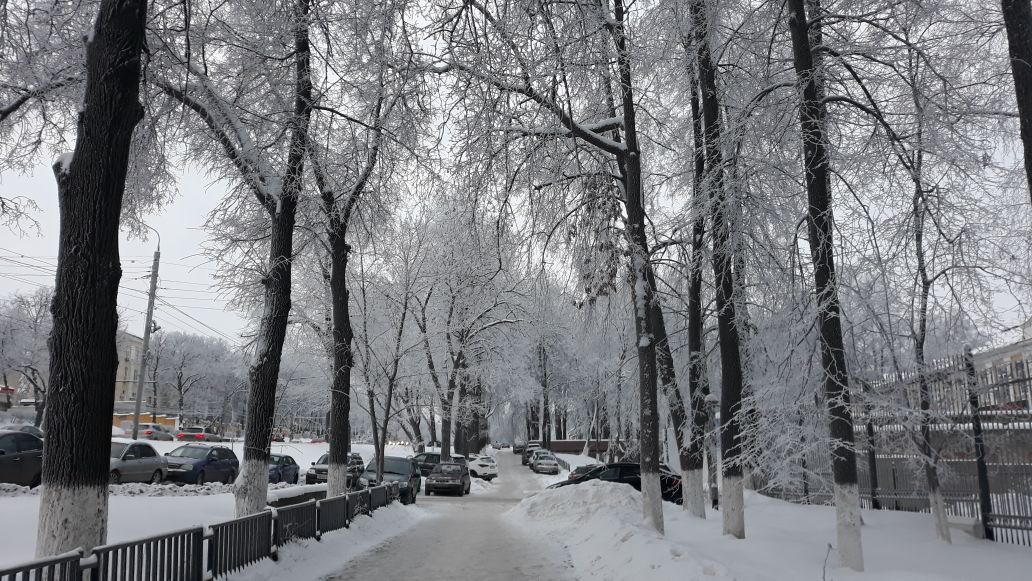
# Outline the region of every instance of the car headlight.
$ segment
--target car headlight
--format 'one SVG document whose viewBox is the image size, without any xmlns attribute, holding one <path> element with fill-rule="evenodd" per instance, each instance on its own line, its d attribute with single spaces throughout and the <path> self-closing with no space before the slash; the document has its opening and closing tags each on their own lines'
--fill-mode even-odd
<svg viewBox="0 0 1032 581">
<path fill-rule="evenodd" d="M 400 487 L 401 488 L 408 488 L 410 484 L 408 481 L 402 481 L 399 483 Z"/>
<path fill-rule="evenodd" d="M 314 475 L 318 472 L 316 472 L 315 468 L 309 468 L 307 472 L 308 475 Z"/>
</svg>

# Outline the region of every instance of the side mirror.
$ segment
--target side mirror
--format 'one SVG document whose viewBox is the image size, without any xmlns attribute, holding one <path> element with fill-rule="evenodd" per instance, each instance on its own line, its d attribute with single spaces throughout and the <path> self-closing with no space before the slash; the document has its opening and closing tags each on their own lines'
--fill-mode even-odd
<svg viewBox="0 0 1032 581">
<path fill-rule="evenodd" d="M 316 465 L 316 462 L 311 462 L 311 465 L 314 466 Z"/>
<path fill-rule="evenodd" d="M 165 456 L 169 456 L 170 454 L 169 452 L 165 452 L 164 455 Z"/>
</svg>

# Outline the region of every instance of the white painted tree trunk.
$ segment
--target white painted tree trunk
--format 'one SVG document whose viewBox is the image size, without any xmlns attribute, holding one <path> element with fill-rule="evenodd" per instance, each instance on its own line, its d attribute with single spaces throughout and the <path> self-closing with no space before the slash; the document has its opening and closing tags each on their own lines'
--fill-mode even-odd
<svg viewBox="0 0 1032 581">
<path fill-rule="evenodd" d="M 236 504 L 236 516 L 241 517 L 261 512 L 267 506 L 268 474 L 267 462 L 262 460 L 245 460 L 242 464 L 240 473 L 237 479 L 234 492 Z"/>
<path fill-rule="evenodd" d="M 940 489 L 936 491 L 929 493 L 930 508 L 935 521 L 937 534 L 939 539 L 951 544 L 951 537 L 943 494 Z"/>
<path fill-rule="evenodd" d="M 643 501 L 643 514 L 646 525 L 661 534 L 665 534 L 664 525 L 660 475 L 657 473 L 643 473 L 641 475 L 641 482 Z"/>
<path fill-rule="evenodd" d="M 858 486 L 854 484 L 842 486 L 835 484 L 834 489 L 834 500 L 836 509 L 838 550 L 840 564 L 856 571 L 864 571 L 861 531 L 861 517 Z"/>
<path fill-rule="evenodd" d="M 40 514 L 36 548 L 36 557 L 45 557 L 60 554 L 77 547 L 87 550 L 105 544 L 107 527 L 108 488 L 105 484 L 100 486 L 66 488 L 52 485 L 42 487 L 40 497 Z"/>
<path fill-rule="evenodd" d="M 721 511 L 723 519 L 723 533 L 741 539 L 745 537 L 744 502 L 743 480 L 741 476 L 724 476 L 722 480 L 721 499 Z"/>
<path fill-rule="evenodd" d="M 331 463 L 328 465 L 327 484 L 327 498 L 330 498 L 343 495 L 347 493 L 347 464 Z"/>
<path fill-rule="evenodd" d="M 684 507 L 691 515 L 700 518 L 705 519 L 706 494 L 704 472 L 701 468 L 691 470 L 682 470 L 682 491 Z"/>
</svg>

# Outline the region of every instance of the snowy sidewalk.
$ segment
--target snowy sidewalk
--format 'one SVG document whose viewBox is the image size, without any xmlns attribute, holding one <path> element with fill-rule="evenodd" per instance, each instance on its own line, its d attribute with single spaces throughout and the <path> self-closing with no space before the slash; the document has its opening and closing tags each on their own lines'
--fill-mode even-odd
<svg viewBox="0 0 1032 581">
<path fill-rule="evenodd" d="M 564 550 L 553 544 L 545 542 L 506 522 L 501 516 L 523 498 L 525 492 L 539 490 L 542 481 L 520 464 L 519 456 L 503 452 L 497 455 L 500 470 L 498 479 L 488 486 L 474 484 L 474 492 L 468 497 L 420 496 L 418 502 L 430 517 L 414 527 L 352 561 L 328 581 L 347 581 L 358 579 L 419 579 L 423 581 L 454 581 L 458 579 L 502 581 L 572 581 L 576 579 Z"/>
</svg>

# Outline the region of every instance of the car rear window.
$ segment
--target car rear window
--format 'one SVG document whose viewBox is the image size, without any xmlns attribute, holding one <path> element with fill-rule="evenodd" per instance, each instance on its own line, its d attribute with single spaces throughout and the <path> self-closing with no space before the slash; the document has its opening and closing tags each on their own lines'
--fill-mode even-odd
<svg viewBox="0 0 1032 581">
<path fill-rule="evenodd" d="M 462 469 L 461 465 L 453 464 L 438 464 L 433 471 L 435 473 L 448 473 L 446 474 L 460 473 Z"/>
</svg>

